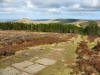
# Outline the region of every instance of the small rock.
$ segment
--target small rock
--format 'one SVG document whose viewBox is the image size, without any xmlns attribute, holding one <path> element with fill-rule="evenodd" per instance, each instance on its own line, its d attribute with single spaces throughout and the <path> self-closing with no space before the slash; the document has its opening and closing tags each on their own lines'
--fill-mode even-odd
<svg viewBox="0 0 100 75">
<path fill-rule="evenodd" d="M 63 51 L 65 49 L 61 48 L 59 48 L 55 50 L 59 51 Z"/>
<path fill-rule="evenodd" d="M 65 67 L 69 66 L 67 65 L 69 64 L 64 64 Z"/>
<path fill-rule="evenodd" d="M 41 48 L 40 50 L 47 50 L 45 48 Z"/>
<path fill-rule="evenodd" d="M 29 53 L 25 53 L 24 56 L 29 56 L 30 54 Z"/>
<path fill-rule="evenodd" d="M 65 62 L 64 58 L 63 60 L 60 61 Z"/>
<path fill-rule="evenodd" d="M 38 59 L 40 57 L 35 57 L 35 59 Z"/>
<path fill-rule="evenodd" d="M 40 49 L 36 49 L 38 50 L 36 50 L 34 51 L 38 53 L 42 51 Z"/>
</svg>

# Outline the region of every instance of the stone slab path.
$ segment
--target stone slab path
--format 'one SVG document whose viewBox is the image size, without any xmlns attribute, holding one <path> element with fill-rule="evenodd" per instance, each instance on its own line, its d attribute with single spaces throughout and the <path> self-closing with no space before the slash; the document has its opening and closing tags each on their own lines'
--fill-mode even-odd
<svg viewBox="0 0 100 75">
<path fill-rule="evenodd" d="M 12 66 L 10 66 L 4 69 L 0 69 L 0 75 L 33 75 L 43 69 L 50 65 L 52 65 L 56 63 L 56 60 L 55 60 L 44 58 L 38 60 L 34 62 L 36 63 L 34 63 L 29 60 L 23 62 L 12 64 Z"/>
<path fill-rule="evenodd" d="M 36 63 L 43 65 L 51 65 L 55 63 L 56 61 L 44 58 L 43 59 L 37 60 Z"/>
</svg>

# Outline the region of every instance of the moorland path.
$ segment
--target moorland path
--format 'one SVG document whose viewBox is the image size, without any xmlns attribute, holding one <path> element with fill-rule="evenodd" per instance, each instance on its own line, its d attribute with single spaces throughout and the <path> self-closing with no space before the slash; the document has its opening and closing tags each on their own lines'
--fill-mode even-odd
<svg viewBox="0 0 100 75">
<path fill-rule="evenodd" d="M 16 63 L 11 64 L 11 65 L 4 68 L 1 68 L 0 71 L 0 75 L 56 75 L 58 74 L 56 72 L 57 72 L 59 73 L 58 75 L 62 75 L 62 73 L 60 73 L 57 71 L 62 71 L 58 69 L 59 68 L 57 67 L 54 67 L 55 70 L 56 68 L 55 73 L 53 70 L 53 68 L 52 68 L 50 69 L 49 68 L 54 65 L 57 64 L 57 66 L 60 64 L 62 65 L 60 66 L 59 67 L 61 67 L 67 68 L 70 64 L 71 66 L 75 61 L 76 56 L 74 50 L 75 52 L 76 47 L 76 43 L 79 42 L 79 41 L 76 42 L 77 39 L 79 40 L 80 38 L 80 37 L 76 39 L 76 38 L 74 38 L 70 41 L 65 43 L 55 44 L 53 45 L 55 46 L 49 46 L 51 47 L 48 46 L 47 48 L 43 49 L 43 52 L 49 47 L 50 50 L 48 50 L 50 51 L 45 53 L 47 54 L 41 54 L 34 56 L 30 57 L 32 58 L 30 59 Z M 69 73 L 70 71 L 69 70 L 68 68 L 68 72 L 65 72 L 69 75 Z M 52 70 L 50 71 L 52 72 L 48 71 L 46 70 Z M 49 73 L 44 73 L 46 71 Z M 38 51 L 38 50 L 39 49 L 35 50 Z M 42 71 L 43 69 L 43 73 Z"/>
</svg>

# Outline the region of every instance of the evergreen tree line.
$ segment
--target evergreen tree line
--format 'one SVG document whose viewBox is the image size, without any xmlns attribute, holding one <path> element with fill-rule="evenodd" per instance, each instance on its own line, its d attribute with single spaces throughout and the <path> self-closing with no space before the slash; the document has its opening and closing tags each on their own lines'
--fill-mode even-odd
<svg viewBox="0 0 100 75">
<path fill-rule="evenodd" d="M 29 30 L 37 32 L 52 32 L 65 33 L 76 33 L 81 32 L 82 28 L 76 26 L 71 24 L 31 24 L 19 23 L 11 22 L 13 23 L 9 22 L 5 22 L 7 23 L 0 23 L 0 29 L 5 30 Z"/>
<path fill-rule="evenodd" d="M 96 21 L 90 21 L 89 20 L 88 25 L 85 29 L 84 27 L 84 33 L 86 33 L 88 35 L 100 35 L 100 28 L 97 23 Z"/>
<path fill-rule="evenodd" d="M 4 22 L 0 23 L 0 29 L 3 30 L 28 30 L 36 32 L 51 32 L 66 33 L 77 33 L 82 34 L 95 35 L 99 35 L 100 30 L 99 32 L 100 28 L 100 27 L 98 27 L 97 23 L 94 21 L 90 21 L 87 27 L 85 28 L 79 27 L 72 24 L 28 24 L 22 23 L 8 22 Z"/>
</svg>

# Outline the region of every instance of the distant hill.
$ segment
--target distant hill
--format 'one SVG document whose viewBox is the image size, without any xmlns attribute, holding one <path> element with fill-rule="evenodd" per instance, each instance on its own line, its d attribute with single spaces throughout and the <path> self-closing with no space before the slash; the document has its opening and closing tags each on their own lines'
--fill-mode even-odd
<svg viewBox="0 0 100 75">
<path fill-rule="evenodd" d="M 59 23 L 63 24 L 74 23 L 80 20 L 76 19 L 57 19 L 53 20 L 47 19 L 33 20 L 30 20 L 26 18 L 22 18 L 24 19 L 17 20 L 16 22 L 21 23 L 31 23 L 38 24 L 42 24 L 55 23 Z"/>
<path fill-rule="evenodd" d="M 47 21 L 52 19 L 35 19 L 37 20 L 32 20 L 35 21 Z"/>
<path fill-rule="evenodd" d="M 28 18 L 23 18 L 23 19 L 15 21 L 15 22 L 22 23 L 28 23 L 39 24 L 43 24 L 54 23 L 58 23 L 58 21 L 50 20 L 44 20 L 42 21 L 38 20 L 40 21 L 34 20 L 35 21 L 31 20 L 27 19 Z"/>
<path fill-rule="evenodd" d="M 87 26 L 88 25 L 88 21 L 92 21 L 90 20 L 86 20 L 74 19 L 57 19 L 54 21 L 59 21 L 59 23 L 68 24 L 74 24 L 78 26 L 82 26 L 83 28 Z M 100 26 L 100 20 L 93 20 L 95 21 L 99 24 L 97 25 Z"/>
<path fill-rule="evenodd" d="M 88 26 L 89 22 L 88 24 L 88 20 L 87 22 L 81 22 L 80 25 L 81 26 L 84 28 L 84 27 Z M 97 23 L 99 27 L 100 25 L 100 20 L 95 20 Z"/>
<path fill-rule="evenodd" d="M 99 24 L 97 25 L 100 26 L 100 20 L 95 21 Z"/>
<path fill-rule="evenodd" d="M 28 18 L 24 18 L 20 20 L 18 20 L 15 22 L 22 23 L 32 23 L 32 20 L 26 19 Z"/>
<path fill-rule="evenodd" d="M 53 21 L 59 21 L 59 23 L 65 23 L 63 24 L 75 22 L 79 20 L 77 19 L 57 19 Z"/>
<path fill-rule="evenodd" d="M 31 20 L 27 18 L 22 18 L 24 19 L 16 20 L 4 21 L 5 22 L 15 22 L 22 23 L 26 23 L 31 24 L 29 23 L 38 24 L 44 24 L 55 23 L 68 24 L 73 24 L 79 26 L 86 27 L 88 25 L 88 21 L 90 20 L 86 20 L 74 19 L 57 19 L 53 20 L 47 19 L 43 19 Z M 100 27 L 100 20 L 96 20 L 96 21 Z"/>
<path fill-rule="evenodd" d="M 59 21 L 59 23 L 64 24 L 73 24 L 80 27 L 81 26 L 86 26 L 86 23 L 89 21 L 87 20 L 74 19 L 57 19 L 54 21 Z"/>
</svg>

